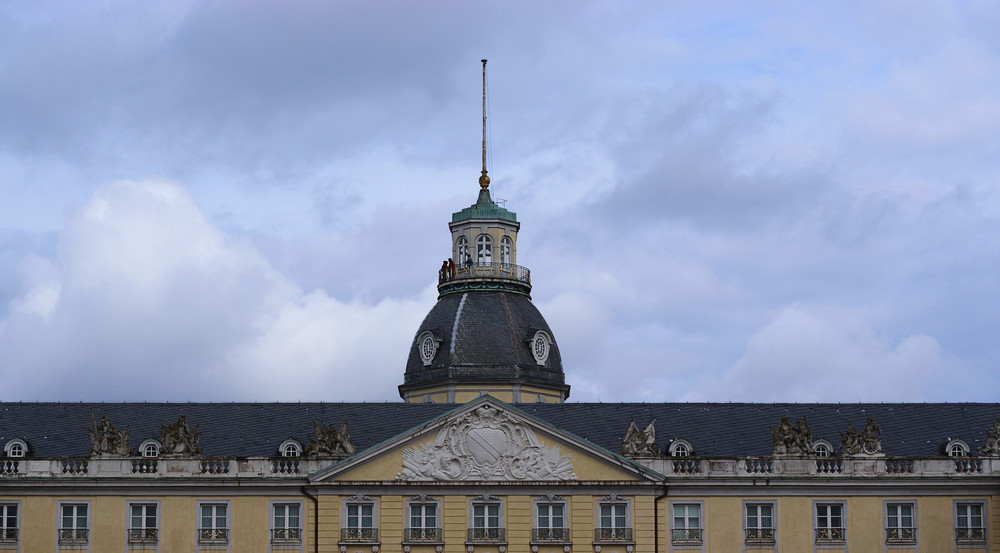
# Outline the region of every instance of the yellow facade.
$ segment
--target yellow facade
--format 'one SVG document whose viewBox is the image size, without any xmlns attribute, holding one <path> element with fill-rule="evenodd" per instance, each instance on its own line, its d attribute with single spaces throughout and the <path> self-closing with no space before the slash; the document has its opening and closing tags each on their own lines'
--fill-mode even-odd
<svg viewBox="0 0 1000 553">
<path fill-rule="evenodd" d="M 1000 483 L 990 464 L 984 474 L 929 476 L 939 460 L 928 460 L 921 476 L 832 476 L 790 472 L 811 465 L 795 458 L 773 478 L 733 473 L 730 459 L 702 459 L 701 473 L 681 472 L 658 459 L 660 472 L 647 467 L 653 460 L 630 461 L 526 416 L 492 398 L 482 398 L 368 450 L 327 465 L 312 463 L 305 474 L 283 477 L 255 475 L 252 460 L 236 460 L 233 476 L 140 477 L 134 474 L 110 475 L 99 459 L 92 461 L 87 474 L 1 480 L 0 504 L 18 507 L 19 535 L 0 541 L 0 549 L 28 552 L 69 551 L 185 551 L 371 553 L 398 551 L 409 553 L 502 553 L 509 551 L 623 553 L 654 553 L 674 551 L 749 552 L 849 551 L 854 552 L 1000 551 Z M 518 469 L 518 463 L 551 471 L 523 479 L 514 472 L 460 475 L 449 463 L 475 462 L 449 453 L 459 438 L 473 454 L 503 460 L 503 448 L 519 452 L 507 469 Z M 87 506 L 86 539 L 71 548 L 59 546 L 62 505 Z M 142 544 L 129 541 L 130 509 L 133 504 L 156 505 L 155 536 Z M 204 505 L 224 506 L 226 538 L 209 547 L 199 541 Z M 912 533 L 894 541 L 887 536 L 887 516 L 901 505 L 912 519 Z M 956 516 L 971 505 L 982 517 L 982 532 L 960 537 Z M 836 511 L 834 540 L 818 538 L 821 508 Z M 293 534 L 275 535 L 277 508 L 294 508 Z M 413 509 L 431 509 L 433 521 L 413 526 Z M 749 518 L 767 511 L 766 533 L 758 533 Z M 499 456 L 489 457 L 489 449 L 475 450 L 472 443 L 497 445 Z M 495 505 L 496 522 L 476 521 L 479 512 L 487 516 Z M 490 530 L 483 538 L 475 533 L 482 523 Z M 878 467 L 878 463 L 866 459 L 857 466 Z M 175 470 L 189 460 L 170 461 Z"/>
</svg>

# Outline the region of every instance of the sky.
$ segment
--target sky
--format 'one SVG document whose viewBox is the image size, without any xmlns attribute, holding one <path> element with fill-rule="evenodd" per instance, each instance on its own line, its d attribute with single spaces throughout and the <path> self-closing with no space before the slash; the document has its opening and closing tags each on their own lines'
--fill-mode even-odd
<svg viewBox="0 0 1000 553">
<path fill-rule="evenodd" d="M 532 270 L 532 300 L 551 325 L 574 401 L 730 401 L 795 402 L 1000 401 L 1000 33 L 1000 11 L 989 1 L 686 2 L 638 1 L 389 2 L 217 0 L 0 2 L 0 401 L 397 401 L 408 351 L 420 322 L 436 301 L 436 270 L 450 254 L 449 216 L 476 201 L 481 160 L 482 65 L 487 62 L 490 189 L 519 219 L 518 263 Z"/>
</svg>

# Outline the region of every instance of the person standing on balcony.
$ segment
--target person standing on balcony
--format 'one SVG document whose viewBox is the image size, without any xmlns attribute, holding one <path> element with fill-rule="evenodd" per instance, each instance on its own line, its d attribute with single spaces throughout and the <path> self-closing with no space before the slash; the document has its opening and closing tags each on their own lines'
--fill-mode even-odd
<svg viewBox="0 0 1000 553">
<path fill-rule="evenodd" d="M 472 265 L 473 264 L 471 256 L 467 254 L 466 261 L 465 260 L 466 269 L 467 271 L 471 271 Z"/>
<path fill-rule="evenodd" d="M 442 283 L 448 280 L 449 269 L 448 265 L 448 261 L 443 261 L 442 269 L 439 269 L 439 283 Z"/>
<path fill-rule="evenodd" d="M 453 260 L 453 258 L 449 258 L 448 261 L 448 271 L 449 279 L 454 278 L 456 275 L 456 266 Z"/>
</svg>

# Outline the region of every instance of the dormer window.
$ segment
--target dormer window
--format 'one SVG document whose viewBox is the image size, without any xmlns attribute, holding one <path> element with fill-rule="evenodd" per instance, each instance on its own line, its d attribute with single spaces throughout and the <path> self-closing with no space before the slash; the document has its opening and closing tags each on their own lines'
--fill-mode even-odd
<svg viewBox="0 0 1000 553">
<path fill-rule="evenodd" d="M 833 448 L 831 444 L 825 440 L 821 439 L 815 441 L 812 445 L 814 451 L 816 456 L 821 458 L 830 457 L 833 452 Z"/>
<path fill-rule="evenodd" d="M 157 440 L 153 439 L 147 439 L 140 444 L 139 451 L 142 457 L 151 458 L 158 457 L 160 452 L 161 446 Z"/>
<path fill-rule="evenodd" d="M 25 441 L 18 438 L 14 438 L 6 443 L 4 447 L 4 451 L 7 457 L 16 458 L 21 458 L 25 457 L 28 449 Z"/>
<path fill-rule="evenodd" d="M 297 440 L 289 439 L 283 442 L 279 446 L 279 452 L 282 457 L 300 457 L 302 454 L 302 446 Z"/>
<path fill-rule="evenodd" d="M 968 445 L 961 439 L 954 439 L 949 441 L 945 448 L 946 454 L 950 457 L 964 457 L 969 455 L 970 449 Z"/>
<path fill-rule="evenodd" d="M 675 457 L 684 457 L 691 456 L 693 452 L 693 448 L 689 442 L 683 439 L 676 439 L 670 444 L 669 449 L 670 456 Z"/>
</svg>

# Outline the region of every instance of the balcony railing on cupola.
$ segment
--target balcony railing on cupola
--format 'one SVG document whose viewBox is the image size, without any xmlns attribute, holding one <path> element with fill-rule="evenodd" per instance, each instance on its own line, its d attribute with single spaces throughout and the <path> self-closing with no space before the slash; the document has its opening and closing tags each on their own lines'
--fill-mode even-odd
<svg viewBox="0 0 1000 553">
<path fill-rule="evenodd" d="M 438 287 L 441 296 L 452 293 L 471 291 L 504 291 L 513 292 L 529 295 L 531 288 L 530 272 L 528 268 L 513 264 L 486 262 L 484 263 L 456 264 L 454 271 L 440 269 L 438 276 Z"/>
</svg>

